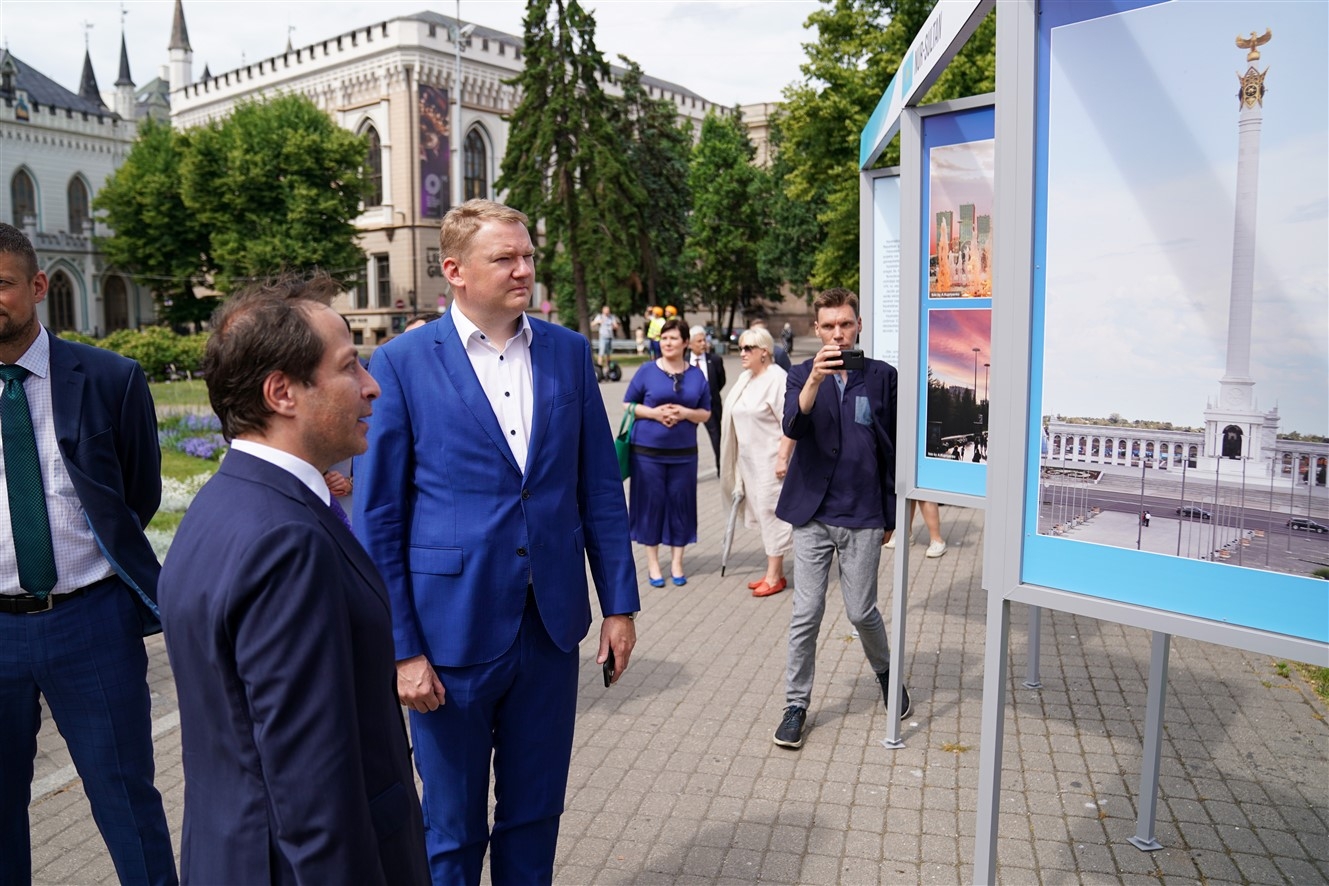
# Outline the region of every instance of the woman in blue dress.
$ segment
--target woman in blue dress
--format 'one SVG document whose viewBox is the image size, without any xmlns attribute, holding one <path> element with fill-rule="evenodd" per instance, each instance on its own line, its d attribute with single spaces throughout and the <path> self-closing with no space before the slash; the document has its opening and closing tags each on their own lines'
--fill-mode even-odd
<svg viewBox="0 0 1329 886">
<path fill-rule="evenodd" d="M 684 356 L 686 334 L 680 319 L 666 321 L 660 332 L 661 358 L 642 365 L 632 378 L 625 397 L 625 408 L 632 409 L 636 417 L 631 436 L 631 477 L 629 501 L 630 531 L 632 540 L 643 545 L 647 554 L 649 583 L 654 587 L 663 587 L 665 583 L 659 559 L 659 545 L 671 546 L 671 579 L 678 587 L 687 583 L 683 562 L 684 547 L 697 541 L 697 479 L 698 463 L 697 426 L 709 419 L 711 408 L 709 382 L 698 368 L 689 365 Z"/>
</svg>

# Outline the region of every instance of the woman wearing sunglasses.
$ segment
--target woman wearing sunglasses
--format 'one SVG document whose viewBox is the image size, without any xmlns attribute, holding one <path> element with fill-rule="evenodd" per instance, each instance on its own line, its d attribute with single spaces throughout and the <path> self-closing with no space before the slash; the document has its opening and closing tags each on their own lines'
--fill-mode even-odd
<svg viewBox="0 0 1329 886">
<path fill-rule="evenodd" d="M 775 512 L 794 443 L 782 433 L 782 424 L 787 374 L 774 360 L 774 340 L 766 328 L 752 328 L 742 334 L 739 341 L 744 371 L 725 398 L 721 436 L 721 490 L 726 502 L 731 501 L 735 490 L 741 490 L 744 497 L 744 520 L 747 527 L 760 529 L 767 558 L 766 575 L 747 584 L 755 597 L 773 596 L 788 585 L 783 570 L 784 557 L 792 551 L 792 526 L 776 517 Z"/>
<path fill-rule="evenodd" d="M 643 365 L 634 375 L 625 394 L 625 408 L 633 410 L 636 420 L 631 431 L 629 513 L 631 539 L 646 548 L 649 584 L 663 588 L 665 581 L 659 559 L 659 545 L 671 547 L 671 580 L 676 587 L 687 583 L 683 562 L 684 546 L 697 542 L 697 512 L 696 499 L 698 464 L 697 426 L 709 419 L 711 406 L 709 385 L 703 373 L 685 360 L 685 327 L 680 319 L 665 321 L 659 336 L 661 357 Z"/>
</svg>

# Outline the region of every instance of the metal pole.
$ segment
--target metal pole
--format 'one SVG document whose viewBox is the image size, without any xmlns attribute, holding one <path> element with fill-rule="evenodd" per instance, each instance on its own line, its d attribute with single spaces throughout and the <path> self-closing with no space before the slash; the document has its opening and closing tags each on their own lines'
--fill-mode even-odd
<svg viewBox="0 0 1329 886">
<path fill-rule="evenodd" d="M 451 100 L 453 112 L 450 137 L 451 149 L 450 165 L 453 182 L 451 187 L 452 207 L 459 206 L 463 201 L 462 164 L 462 134 L 461 97 L 462 67 L 461 58 L 463 40 L 460 7 L 461 0 L 456 0 L 456 15 L 452 34 L 454 45 L 454 66 L 453 93 Z"/>
<path fill-rule="evenodd" d="M 1183 472 L 1180 497 L 1180 505 L 1184 508 L 1185 502 L 1186 472 L 1189 459 L 1189 452 L 1187 451 L 1186 456 L 1183 460 Z M 1181 556 L 1181 542 L 1183 521 L 1179 513 L 1178 526 L 1177 556 Z"/>
<path fill-rule="evenodd" d="M 1028 641 L 1026 675 L 1023 685 L 1030 689 L 1042 689 L 1040 668 L 1041 654 L 1041 607 L 1031 606 L 1029 610 L 1028 621 Z"/>
<path fill-rule="evenodd" d="M 1141 851 L 1151 851 L 1163 848 L 1155 838 L 1158 784 L 1160 771 L 1161 745 L 1166 697 L 1168 662 L 1171 635 L 1155 631 L 1152 637 L 1146 719 L 1143 741 L 1143 755 L 1139 795 L 1139 811 L 1136 834 L 1128 841 Z"/>
<path fill-rule="evenodd" d="M 1141 466 L 1140 502 L 1139 500 L 1140 510 L 1137 515 L 1137 550 L 1141 550 L 1142 540 L 1142 531 L 1144 527 L 1144 503 L 1146 476 L 1145 462 L 1142 458 Z"/>
<path fill-rule="evenodd" d="M 1270 470 L 1270 485 L 1266 525 L 1266 569 L 1270 566 L 1271 547 L 1274 513 L 1274 481 L 1279 465 L 1277 442 L 1275 442 L 1274 457 Z"/>
</svg>

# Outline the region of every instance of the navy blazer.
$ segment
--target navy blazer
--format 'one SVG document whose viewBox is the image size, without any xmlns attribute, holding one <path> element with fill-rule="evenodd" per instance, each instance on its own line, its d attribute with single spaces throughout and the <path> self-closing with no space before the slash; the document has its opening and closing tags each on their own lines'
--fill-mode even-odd
<svg viewBox="0 0 1329 886">
<path fill-rule="evenodd" d="M 717 428 L 723 414 L 723 402 L 722 390 L 726 383 L 726 378 L 723 359 L 714 353 L 708 351 L 703 354 L 707 364 L 707 376 L 710 387 L 711 401 L 711 419 L 707 421 L 708 425 L 715 421 Z M 689 363 L 691 363 L 691 355 L 689 355 Z"/>
<path fill-rule="evenodd" d="M 795 526 L 803 526 L 811 520 L 823 502 L 830 485 L 831 467 L 839 458 L 841 433 L 839 396 L 833 379 L 829 378 L 820 386 L 811 414 L 802 414 L 798 404 L 799 395 L 810 374 L 812 358 L 793 368 L 787 379 L 783 426 L 785 435 L 797 441 L 776 510 L 777 517 Z M 895 437 L 897 401 L 897 370 L 887 362 L 868 359 L 860 375 L 869 400 L 880 487 L 875 490 L 862 490 L 863 494 L 880 495 L 886 530 L 894 529 L 895 467 Z"/>
<path fill-rule="evenodd" d="M 287 470 L 234 450 L 195 499 L 180 526 L 161 575 L 160 593 L 166 643 L 176 682 L 181 724 L 185 786 L 181 879 L 196 884 L 285 883 L 428 884 L 423 825 L 398 698 L 387 593 L 370 559 L 329 507 Z"/>
<path fill-rule="evenodd" d="M 368 453 L 356 459 L 355 530 L 386 581 L 392 604 L 398 660 L 424 655 L 436 666 L 461 667 L 492 661 L 511 647 L 518 633 L 530 584 L 546 631 L 560 649 L 571 652 L 585 636 L 592 622 L 587 581 L 587 563 L 604 615 L 633 613 L 640 608 L 623 489 L 609 425 L 585 336 L 533 318 L 530 351 L 533 385 L 532 427 L 525 472 L 517 465 L 467 355 L 450 312 L 422 329 L 394 338 L 375 351 L 370 368 L 382 391 L 370 420 Z"/>
<path fill-rule="evenodd" d="M 46 331 L 49 336 L 53 419 L 61 457 L 99 545 L 119 577 L 135 592 L 145 635 L 161 631 L 156 598 L 160 565 L 143 531 L 156 512 L 161 500 L 161 459 L 154 406 L 145 375 L 137 362 L 103 349 L 64 340 Z"/>
</svg>

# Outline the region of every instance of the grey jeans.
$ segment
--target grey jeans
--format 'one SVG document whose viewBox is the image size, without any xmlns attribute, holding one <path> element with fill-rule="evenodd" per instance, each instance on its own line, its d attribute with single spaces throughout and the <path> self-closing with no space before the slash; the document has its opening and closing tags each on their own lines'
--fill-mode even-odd
<svg viewBox="0 0 1329 886">
<path fill-rule="evenodd" d="M 811 521 L 793 530 L 794 562 L 794 589 L 786 671 L 786 704 L 809 708 L 814 676 L 817 638 L 823 616 L 832 554 L 838 554 L 840 581 L 847 617 L 857 630 L 866 656 L 874 672 L 879 674 L 889 669 L 889 647 L 883 619 L 877 607 L 878 572 L 883 529 L 846 529 Z"/>
</svg>

